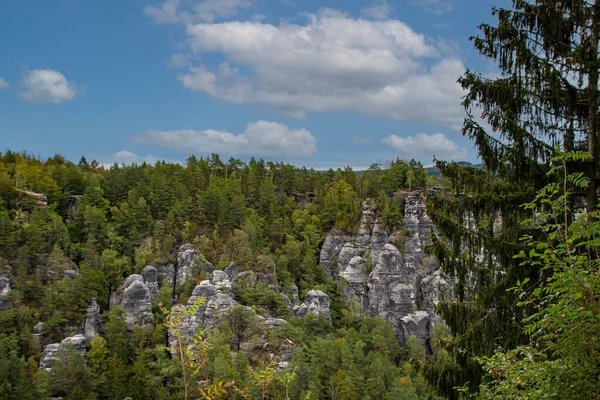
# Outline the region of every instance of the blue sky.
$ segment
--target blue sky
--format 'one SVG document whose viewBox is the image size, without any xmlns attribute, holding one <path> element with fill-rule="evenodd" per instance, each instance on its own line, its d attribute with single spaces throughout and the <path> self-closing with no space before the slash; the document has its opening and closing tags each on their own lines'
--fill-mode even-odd
<svg viewBox="0 0 600 400">
<path fill-rule="evenodd" d="M 491 6 L 507 6 L 508 0 L 427 0 L 377 1 L 249 0 L 4 0 L 0 6 L 0 135 L 2 148 L 30 152 L 47 158 L 57 152 L 76 162 L 82 155 L 103 163 L 166 160 L 183 161 L 192 153 L 202 157 L 213 152 L 246 160 L 253 156 L 319 168 L 351 166 L 361 168 L 398 157 L 419 159 L 426 165 L 436 158 L 475 161 L 472 144 L 459 133 L 463 112 L 459 102 L 463 93 L 455 81 L 466 68 L 490 74 L 494 67 L 476 53 L 468 39 L 482 21 L 491 21 Z"/>
</svg>

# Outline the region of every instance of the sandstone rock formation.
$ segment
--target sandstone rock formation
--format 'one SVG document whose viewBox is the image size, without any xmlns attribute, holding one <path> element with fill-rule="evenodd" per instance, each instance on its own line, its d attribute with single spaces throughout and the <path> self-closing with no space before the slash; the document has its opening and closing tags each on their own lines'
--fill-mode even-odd
<svg viewBox="0 0 600 400">
<path fill-rule="evenodd" d="M 181 285 L 185 283 L 188 279 L 191 279 L 194 273 L 194 269 L 196 266 L 196 259 L 200 254 L 195 250 L 191 244 L 184 244 L 178 249 L 177 254 L 176 279 L 176 285 Z"/>
<path fill-rule="evenodd" d="M 86 337 L 82 333 L 74 336 L 65 338 L 61 343 L 54 343 L 47 345 L 44 349 L 40 362 L 40 367 L 46 371 L 50 371 L 55 361 L 60 358 L 60 356 L 66 352 L 68 348 L 71 348 L 83 357 L 86 355 L 86 348 L 88 343 Z"/>
<path fill-rule="evenodd" d="M 158 298 L 159 292 L 159 288 L 158 271 L 154 266 L 148 265 L 141 272 L 144 282 L 148 288 L 150 296 L 151 302 L 154 302 Z"/>
<path fill-rule="evenodd" d="M 100 309 L 96 299 L 92 299 L 92 303 L 88 308 L 86 318 L 84 322 L 84 335 L 88 341 L 99 335 L 101 330 Z"/>
<path fill-rule="evenodd" d="M 320 261 L 330 277 L 345 280 L 344 292 L 348 298 L 356 300 L 361 307 L 363 315 L 380 316 L 394 327 L 400 340 L 405 341 L 412 334 L 421 339 L 427 347 L 433 324 L 441 321 L 434 311 L 436 304 L 445 296 L 451 296 L 452 282 L 437 269 L 436 258 L 426 256 L 423 249 L 429 242 L 430 233 L 434 226 L 427 214 L 424 196 L 437 193 L 426 190 L 397 192 L 391 201 L 398 201 L 404 211 L 402 227 L 399 231 L 389 233 L 384 230 L 380 219 L 375 218 L 377 207 L 373 200 L 366 200 L 362 205 L 362 214 L 357 234 L 353 237 L 346 237 L 338 231 L 331 232 L 325 239 L 320 256 Z M 297 309 L 296 313 L 305 313 L 301 304 Z"/>
<path fill-rule="evenodd" d="M 308 314 L 321 315 L 325 317 L 326 319 L 331 320 L 330 309 L 330 305 L 329 296 L 323 292 L 319 290 L 311 290 L 306 294 L 304 303 L 301 304 L 293 308 L 293 313 L 295 316 L 304 317 Z"/>
<path fill-rule="evenodd" d="M 153 320 L 152 308 L 152 304 L 149 287 L 144 283 L 144 279 L 142 275 L 134 274 L 129 276 L 117 291 L 111 295 L 110 303 L 112 307 L 119 306 L 125 310 L 125 316 L 124 321 L 131 330 L 135 324 L 145 325 Z"/>
<path fill-rule="evenodd" d="M 10 294 L 11 290 L 11 280 L 12 278 L 11 267 L 7 265 L 3 266 L 0 265 L 0 310 L 4 308 L 6 301 L 6 297 Z"/>
</svg>

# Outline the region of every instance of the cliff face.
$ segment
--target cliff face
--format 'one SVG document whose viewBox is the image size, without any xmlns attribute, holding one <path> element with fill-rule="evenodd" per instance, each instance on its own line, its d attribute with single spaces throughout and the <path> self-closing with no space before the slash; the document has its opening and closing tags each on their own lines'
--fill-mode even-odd
<svg viewBox="0 0 600 400">
<path fill-rule="evenodd" d="M 362 215 L 358 231 L 355 236 L 348 236 L 336 231 L 327 235 L 320 256 L 321 263 L 332 278 L 345 280 L 346 285 L 345 294 L 349 298 L 357 301 L 364 315 L 381 317 L 394 327 L 400 340 L 404 343 L 411 334 L 421 339 L 427 348 L 433 325 L 440 320 L 433 309 L 443 296 L 451 296 L 451 282 L 437 267 L 435 259 L 426 255 L 423 251 L 424 246 L 429 244 L 429 236 L 433 225 L 426 211 L 425 196 L 435 194 L 433 191 L 421 190 L 409 192 L 399 192 L 393 201 L 400 201 L 404 211 L 403 228 L 398 232 L 387 232 L 383 229 L 381 221 L 375 218 L 376 204 L 371 200 L 364 201 L 362 208 Z"/>
</svg>

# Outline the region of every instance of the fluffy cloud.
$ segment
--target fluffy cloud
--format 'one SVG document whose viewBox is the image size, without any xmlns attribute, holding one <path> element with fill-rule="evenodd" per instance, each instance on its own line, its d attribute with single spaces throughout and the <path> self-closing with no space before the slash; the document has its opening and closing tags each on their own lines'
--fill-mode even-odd
<svg viewBox="0 0 600 400">
<path fill-rule="evenodd" d="M 102 158 L 100 159 L 102 160 L 101 165 L 105 167 L 105 168 L 109 168 L 116 163 L 119 165 L 124 164 L 128 165 L 135 164 L 140 164 L 144 163 L 150 164 L 154 164 L 158 161 L 165 161 L 171 163 L 177 163 L 181 164 L 181 161 L 165 159 L 165 158 L 153 156 L 151 155 L 141 156 L 127 150 L 122 150 L 108 157 Z"/>
<path fill-rule="evenodd" d="M 196 21 L 211 22 L 217 18 L 224 18 L 236 15 L 239 9 L 248 8 L 252 6 L 251 0 L 208 0 L 193 2 L 187 1 L 183 5 L 181 0 L 166 0 L 158 6 L 147 6 L 144 10 L 145 14 L 152 18 L 156 23 L 188 23 Z"/>
<path fill-rule="evenodd" d="M 449 12 L 453 9 L 453 5 L 450 2 L 442 0 L 412 0 L 412 4 L 422 6 L 424 10 L 430 13 L 437 15 L 441 15 L 445 14 Z"/>
<path fill-rule="evenodd" d="M 382 143 L 394 149 L 400 156 L 408 158 L 436 157 L 438 159 L 443 159 L 459 161 L 467 158 L 468 154 L 467 150 L 459 146 L 440 133 L 429 135 L 425 133 L 419 133 L 415 135 L 407 137 L 400 137 L 396 135 L 391 135 L 383 139 Z"/>
<path fill-rule="evenodd" d="M 355 135 L 352 135 L 351 139 L 352 143 L 357 144 L 368 144 L 371 142 L 369 138 L 359 136 Z"/>
<path fill-rule="evenodd" d="M 349 111 L 413 122 L 435 122 L 456 128 L 461 125 L 463 112 L 459 102 L 463 92 L 455 80 L 466 70 L 459 58 L 442 58 L 437 46 L 402 22 L 395 20 L 375 21 L 351 18 L 337 11 L 324 9 L 312 16 L 306 25 L 282 23 L 278 26 L 251 21 L 233 21 L 215 24 L 188 24 L 186 29 L 191 50 L 199 54 L 210 52 L 223 54 L 225 61 L 217 69 L 210 69 L 202 65 L 194 66 L 178 77 L 183 85 L 193 91 L 207 93 L 213 97 L 236 103 L 263 103 L 272 104 L 288 115 L 302 116 L 308 112 Z"/>
<path fill-rule="evenodd" d="M 382 20 L 387 19 L 392 10 L 392 8 L 386 0 L 380 0 L 367 7 L 362 10 L 362 14 L 370 18 Z"/>
<path fill-rule="evenodd" d="M 35 102 L 46 102 L 58 104 L 74 99 L 80 92 L 74 83 L 68 81 L 66 77 L 58 71 L 47 69 L 38 69 L 34 70 L 26 70 L 21 82 L 22 86 L 20 97 L 26 101 Z"/>
<path fill-rule="evenodd" d="M 244 155 L 284 157 L 288 156 L 299 157 L 310 156 L 316 152 L 316 139 L 307 129 L 291 129 L 285 125 L 274 122 L 259 121 L 248 124 L 243 134 L 237 135 L 224 131 L 206 130 L 202 131 L 188 130 L 162 131 L 146 131 L 132 137 L 134 143 L 151 143 L 163 148 L 168 148 L 190 153 L 216 153 Z"/>
<path fill-rule="evenodd" d="M 9 83 L 2 78 L 0 76 L 0 90 L 7 89 L 10 85 Z"/>
</svg>

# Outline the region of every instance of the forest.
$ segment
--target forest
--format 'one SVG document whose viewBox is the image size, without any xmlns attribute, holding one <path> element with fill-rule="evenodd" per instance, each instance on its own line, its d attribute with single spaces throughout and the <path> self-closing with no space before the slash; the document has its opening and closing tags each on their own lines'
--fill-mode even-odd
<svg viewBox="0 0 600 400">
<path fill-rule="evenodd" d="M 494 24 L 479 25 L 480 35 L 472 38 L 476 50 L 498 68 L 494 75 L 467 71 L 457 80 L 465 91 L 463 134 L 471 139 L 482 165 L 435 160 L 437 176 L 431 176 L 420 162 L 397 159 L 356 174 L 351 168 L 320 171 L 265 160 L 190 156 L 184 164 L 166 163 L 101 166 L 82 157 L 77 164 L 57 155 L 46 159 L 7 149 L 0 158 L 0 399 L 480 399 L 600 399 L 600 216 L 598 208 L 600 118 L 600 2 L 577 0 L 513 0 L 511 9 L 493 8 Z M 414 335 L 406 319 L 394 326 L 388 314 L 347 294 L 366 287 L 373 293 L 385 278 L 384 262 L 419 275 L 418 306 L 405 314 L 429 313 L 424 335 Z M 360 242 L 366 233 L 371 243 L 347 264 L 369 278 L 359 282 L 346 269 L 337 276 L 330 265 L 343 263 L 344 242 Z M 384 300 L 399 305 L 413 288 L 401 281 Z M 142 289 L 148 308 L 138 309 L 125 301 L 126 295 Z M 368 260 L 376 234 L 387 238 L 375 263 Z M 328 260 L 321 256 L 340 237 L 337 254 Z M 422 280 L 439 284 L 428 294 L 420 293 Z M 408 261 L 415 250 L 420 254 L 417 266 Z M 433 265 L 439 269 L 431 276 L 422 271 Z M 179 274 L 184 263 L 191 271 Z M 452 290 L 442 293 L 442 282 Z"/>
</svg>

